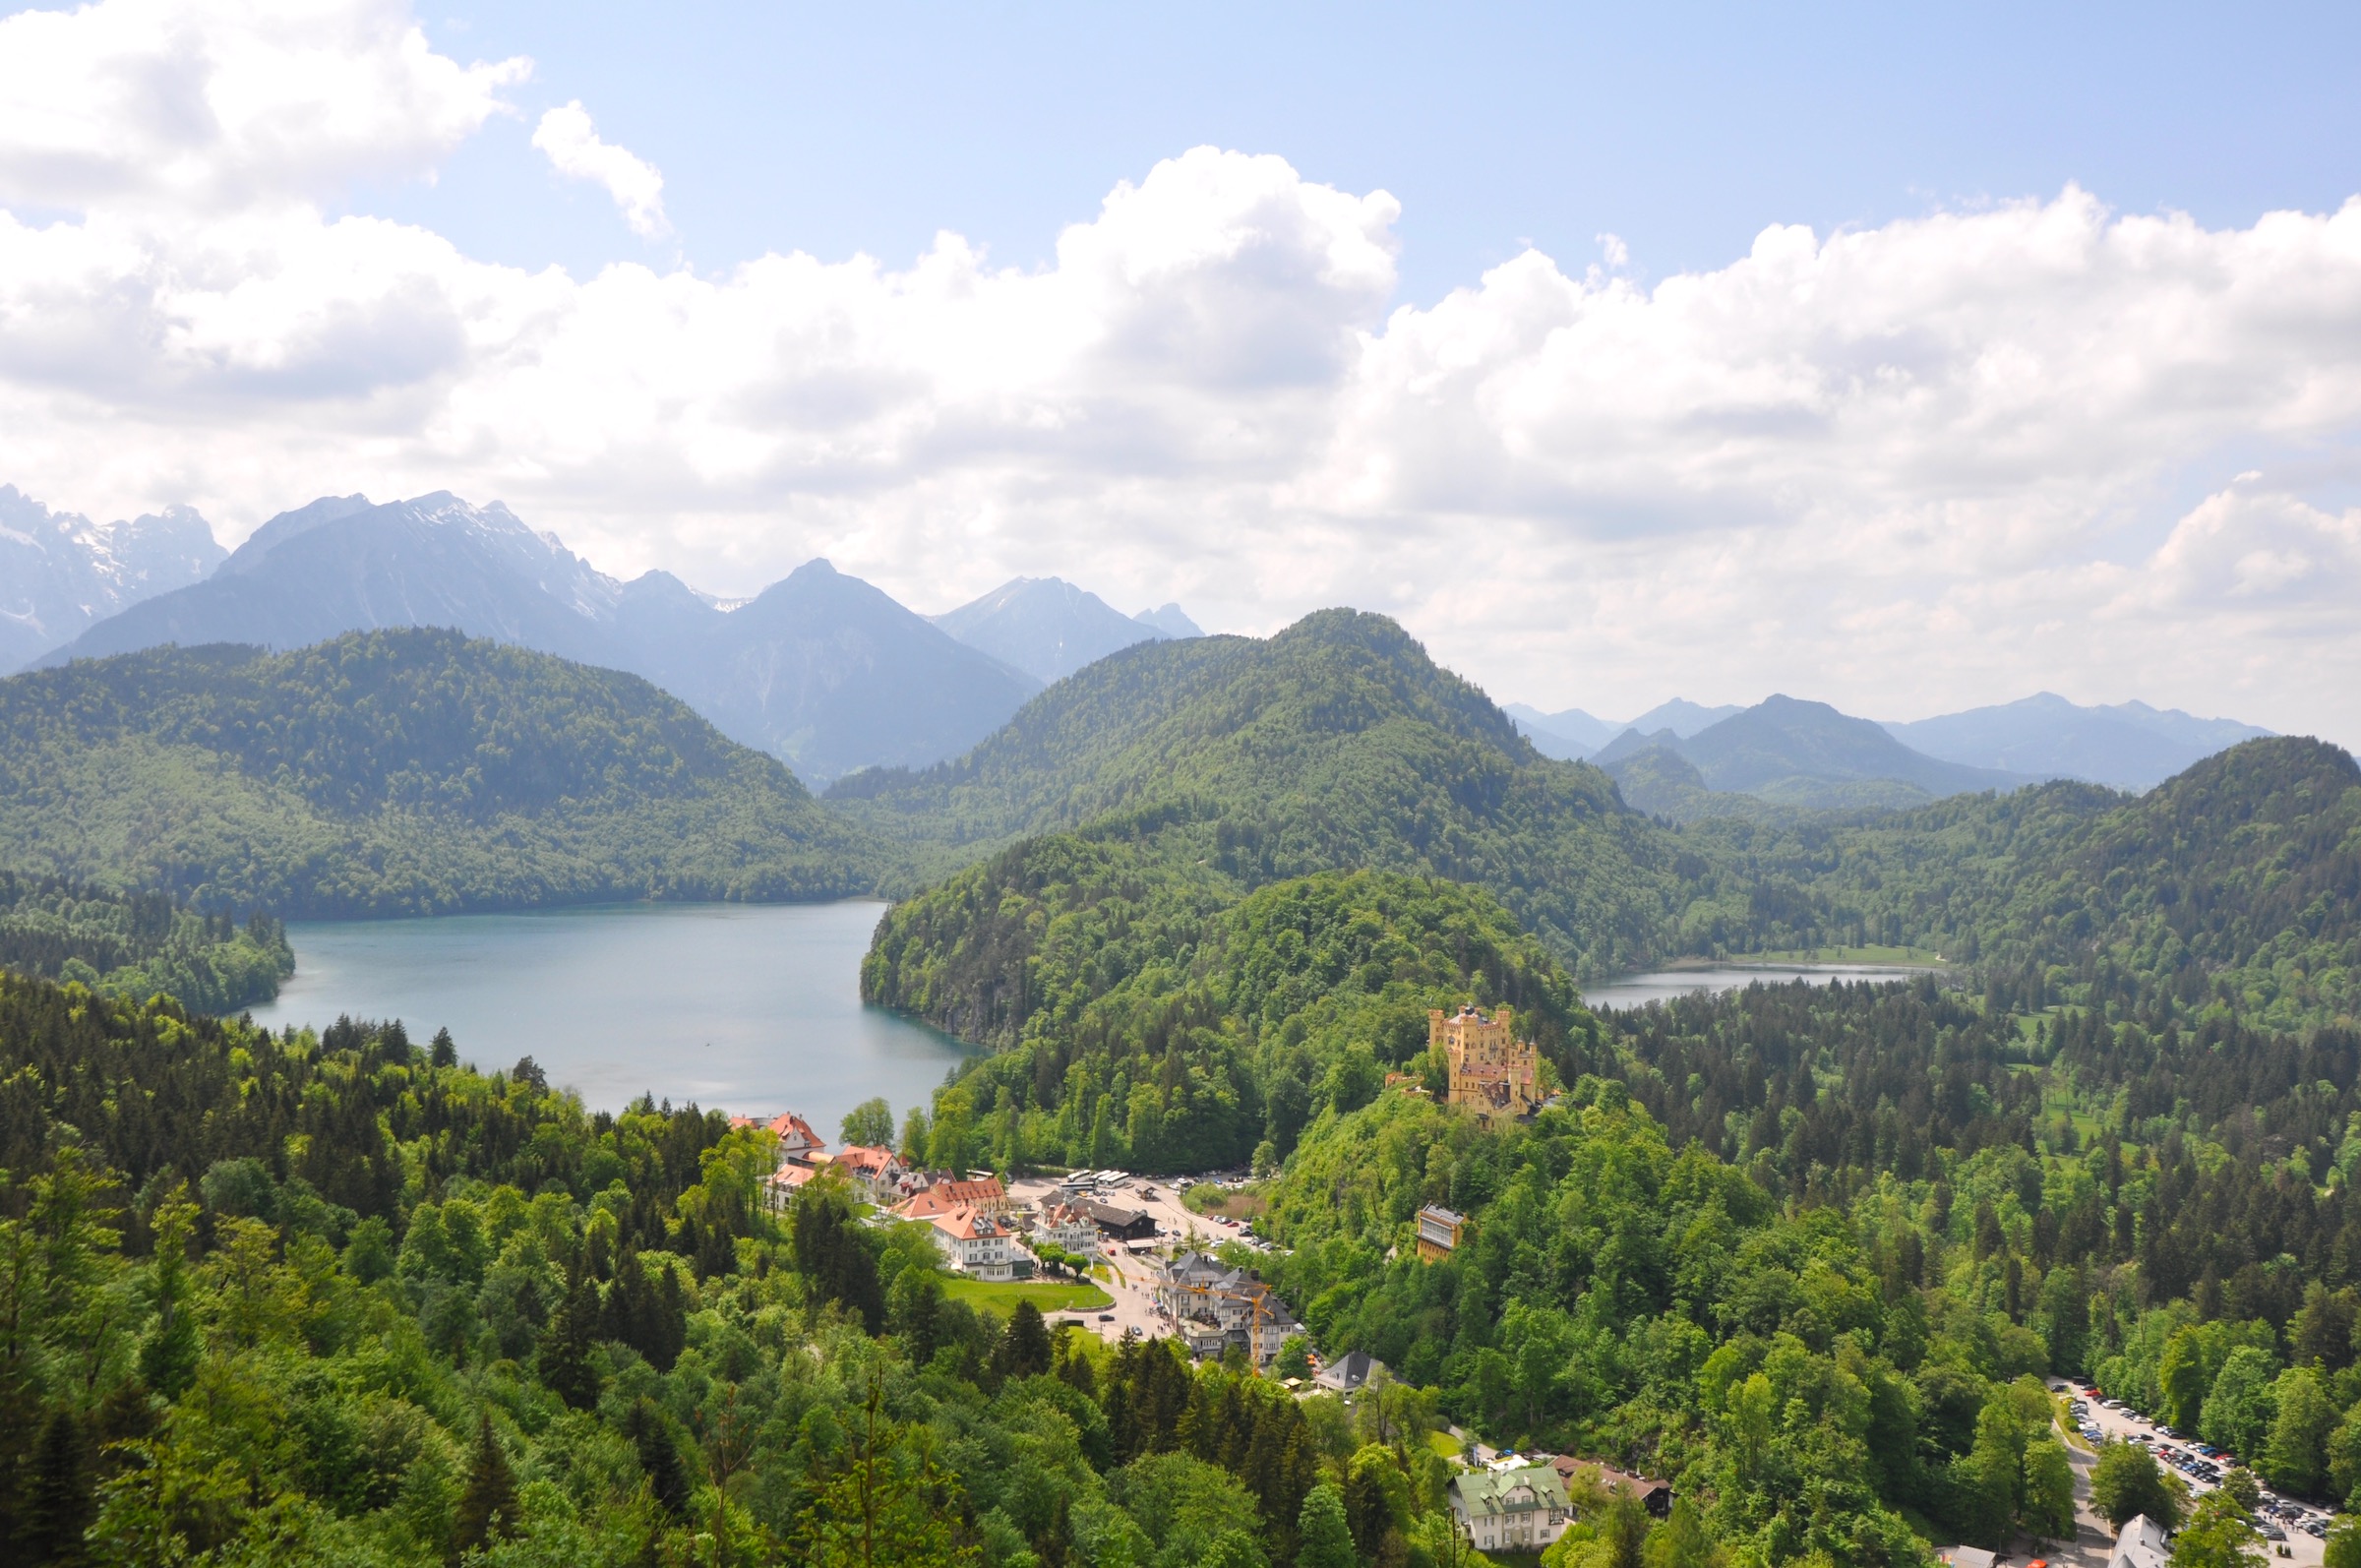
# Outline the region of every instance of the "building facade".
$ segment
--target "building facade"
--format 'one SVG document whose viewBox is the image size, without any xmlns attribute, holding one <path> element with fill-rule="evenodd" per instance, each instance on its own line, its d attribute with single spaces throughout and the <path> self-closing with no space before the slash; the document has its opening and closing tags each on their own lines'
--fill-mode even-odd
<svg viewBox="0 0 2361 1568">
<path fill-rule="evenodd" d="M 1218 1354 L 1234 1345 L 1245 1349 L 1256 1365 L 1269 1364 L 1290 1335 L 1302 1332 L 1302 1324 L 1268 1284 L 1241 1270 L 1232 1269 L 1206 1253 L 1187 1253 L 1176 1259 L 1160 1273 L 1155 1292 L 1156 1302 L 1190 1349 L 1199 1357 Z"/>
<path fill-rule="evenodd" d="M 1054 1202 L 1042 1207 L 1035 1219 L 1033 1234 L 1040 1240 L 1095 1262 L 1101 1259 L 1101 1232 L 1094 1218 L 1078 1206 Z"/>
<path fill-rule="evenodd" d="M 1563 1536 L 1571 1521 L 1571 1509 L 1563 1482 L 1551 1466 L 1536 1465 L 1500 1471 L 1476 1471 L 1456 1475 L 1449 1484 L 1449 1499 L 1456 1521 L 1478 1550 L 1537 1553 Z"/>
<path fill-rule="evenodd" d="M 1537 1047 L 1515 1038 L 1513 1009 L 1505 1006 L 1488 1016 L 1468 1004 L 1453 1015 L 1438 1009 L 1430 1011 L 1430 1050 L 1443 1053 L 1448 1071 L 1447 1103 L 1471 1111 L 1486 1128 L 1531 1116 L 1544 1102 Z"/>
<path fill-rule="evenodd" d="M 1032 1261 L 1019 1244 L 1013 1228 L 992 1215 L 968 1206 L 930 1216 L 945 1258 L 954 1269 L 983 1281 L 1004 1281 L 1032 1275 Z"/>
<path fill-rule="evenodd" d="M 1417 1216 L 1417 1252 L 1422 1261 L 1436 1262 L 1448 1257 L 1459 1247 L 1466 1220 L 1462 1215 L 1441 1206 L 1429 1206 L 1420 1210 Z"/>
</svg>

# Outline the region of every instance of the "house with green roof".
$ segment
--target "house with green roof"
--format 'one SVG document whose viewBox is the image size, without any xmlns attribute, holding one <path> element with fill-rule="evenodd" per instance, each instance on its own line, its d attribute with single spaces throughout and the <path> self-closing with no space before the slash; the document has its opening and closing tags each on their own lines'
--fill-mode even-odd
<svg viewBox="0 0 2361 1568">
<path fill-rule="evenodd" d="M 1462 1473 L 1451 1479 L 1448 1496 L 1456 1520 L 1478 1550 L 1537 1552 L 1560 1538 L 1574 1517 L 1564 1482 L 1552 1467 L 1544 1464 Z"/>
</svg>

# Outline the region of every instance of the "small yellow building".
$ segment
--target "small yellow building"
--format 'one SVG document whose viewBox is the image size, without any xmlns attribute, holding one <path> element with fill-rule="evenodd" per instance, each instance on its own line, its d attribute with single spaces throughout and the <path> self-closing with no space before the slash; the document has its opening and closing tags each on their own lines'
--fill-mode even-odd
<svg viewBox="0 0 2361 1568">
<path fill-rule="evenodd" d="M 1543 1102 L 1537 1047 L 1515 1039 L 1513 1009 L 1503 1005 L 1490 1017 L 1468 1004 L 1454 1014 L 1430 1009 L 1430 1050 L 1442 1050 L 1448 1066 L 1448 1104 L 1470 1109 L 1485 1128 L 1532 1115 Z"/>
</svg>

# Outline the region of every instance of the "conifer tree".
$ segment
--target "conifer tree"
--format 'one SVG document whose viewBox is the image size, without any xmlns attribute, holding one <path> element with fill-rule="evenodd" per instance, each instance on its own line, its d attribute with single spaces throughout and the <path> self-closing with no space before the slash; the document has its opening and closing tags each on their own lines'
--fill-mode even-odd
<svg viewBox="0 0 2361 1568">
<path fill-rule="evenodd" d="M 994 1370 L 1005 1379 L 1019 1379 L 1047 1372 L 1051 1365 L 1052 1348 L 1046 1324 L 1037 1306 L 1029 1300 L 1020 1300 L 1012 1312 L 994 1357 Z"/>
<path fill-rule="evenodd" d="M 53 1412 L 41 1431 L 34 1455 L 28 1510 L 28 1533 L 31 1563 L 67 1565 L 84 1563 L 83 1538 L 91 1514 L 91 1482 L 85 1459 L 82 1431 L 70 1413 L 62 1409 Z"/>
<path fill-rule="evenodd" d="M 633 1442 L 639 1465 L 648 1478 L 653 1497 L 675 1519 L 685 1514 L 691 1497 L 691 1484 L 677 1449 L 658 1411 L 643 1398 L 635 1404 L 625 1421 L 624 1434 Z"/>
<path fill-rule="evenodd" d="M 516 1529 L 517 1501 L 514 1473 L 495 1432 L 488 1411 L 480 1415 L 478 1439 L 471 1457 L 467 1481 L 457 1507 L 453 1536 L 453 1560 L 498 1537 L 512 1536 Z"/>
<path fill-rule="evenodd" d="M 541 1338 L 538 1353 L 538 1367 L 542 1381 L 575 1410 L 589 1410 L 597 1404 L 601 1380 L 590 1360 L 598 1324 L 599 1304 L 595 1290 L 586 1276 L 576 1271 Z"/>
<path fill-rule="evenodd" d="M 155 1325 L 140 1350 L 139 1366 L 143 1381 L 169 1400 L 177 1399 L 194 1379 L 202 1352 L 194 1315 L 186 1309 L 187 1284 L 187 1245 L 198 1211 L 195 1204 L 187 1201 L 185 1184 L 176 1184 L 171 1194 L 154 1209 L 154 1282 L 157 1315 Z"/>
</svg>

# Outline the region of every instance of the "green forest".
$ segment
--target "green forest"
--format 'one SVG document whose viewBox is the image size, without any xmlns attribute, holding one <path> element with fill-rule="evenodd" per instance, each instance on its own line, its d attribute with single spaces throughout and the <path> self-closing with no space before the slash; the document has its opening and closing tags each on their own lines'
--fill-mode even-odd
<svg viewBox="0 0 2361 1568">
<path fill-rule="evenodd" d="M 0 967 L 40 978 L 77 981 L 105 994 L 143 998 L 164 993 L 201 1011 L 223 1012 L 272 998 L 295 962 L 280 922 L 257 910 L 240 923 L 227 912 L 199 913 L 159 892 L 123 893 L 54 877 L 32 877 L 0 871 Z"/>
<path fill-rule="evenodd" d="M 639 898 L 768 899 L 834 897 L 877 889 L 890 858 L 814 800 L 782 763 L 730 742 L 676 700 L 639 679 L 442 631 L 358 633 L 283 655 L 246 647 L 165 648 L 28 674 L 0 682 L 0 863 L 22 873 L 61 875 L 125 891 L 166 893 L 208 910 L 264 908 L 278 918 L 424 914 L 463 909 Z"/>
<path fill-rule="evenodd" d="M 2069 783 L 1878 813 L 1757 812 L 1678 823 L 1632 811 L 1598 769 L 1539 757 L 1493 706 L 1381 618 L 1327 612 L 1270 638 L 1143 644 L 1059 684 L 960 762 L 842 781 L 822 802 L 640 681 L 436 633 L 355 635 L 297 654 L 167 649 L 0 683 L 0 1560 L 32 1564 L 975 1564 L 982 1568 L 1464 1568 L 1441 1431 L 1617 1460 L 1674 1483 L 1669 1519 L 1596 1495 L 1544 1568 L 1920 1566 L 1934 1544 L 2068 1530 L 2073 1480 L 2045 1378 L 2088 1374 L 2320 1504 L 2361 1496 L 2361 769 L 2315 741 L 2251 741 L 2138 798 Z M 529 1058 L 487 1072 L 387 1021 L 270 1033 L 226 1014 L 272 992 L 292 962 L 278 920 L 633 897 L 815 897 L 900 890 L 862 967 L 862 995 L 991 1049 L 901 1124 L 903 1153 L 938 1169 L 1245 1169 L 1269 1253 L 1228 1248 L 1293 1302 L 1320 1354 L 1367 1350 L 1393 1376 L 1351 1404 L 1138 1340 L 1116 1346 L 947 1292 L 932 1240 L 823 1178 L 772 1212 L 767 1135 L 694 1105 L 590 1112 Z M 1646 961 L 1869 944 L 1940 951 L 1943 970 L 1887 985 L 1771 986 L 1594 1014 L 1578 983 Z M 1428 1010 L 1512 1005 L 1558 1097 L 1530 1122 L 1490 1133 L 1437 1102 Z M 2108 1452 L 2109 1498 L 2172 1514 L 2183 1501 L 2134 1455 Z M 1412 1216 L 1430 1203 L 1467 1217 L 1450 1257 L 1418 1261 Z M 2211 1502 L 2184 1539 L 2235 1545 L 2242 1524 Z"/>
<path fill-rule="evenodd" d="M 923 1227 L 862 1227 L 848 1194 L 822 1183 L 782 1217 L 760 1204 L 768 1135 L 697 1108 L 647 1104 L 591 1116 L 527 1060 L 489 1075 L 458 1064 L 454 1042 L 352 1023 L 285 1034 L 39 981 L 0 975 L 0 1560 L 33 1564 L 634 1565 L 654 1563 L 1276 1565 L 1459 1561 L 1442 1523 L 1433 1399 L 1406 1386 L 1352 1410 L 1337 1398 L 1303 1401 L 1235 1365 L 1192 1366 L 1167 1342 L 1109 1345 L 1050 1329 L 1028 1304 L 1002 1317 L 947 1297 Z"/>
</svg>

